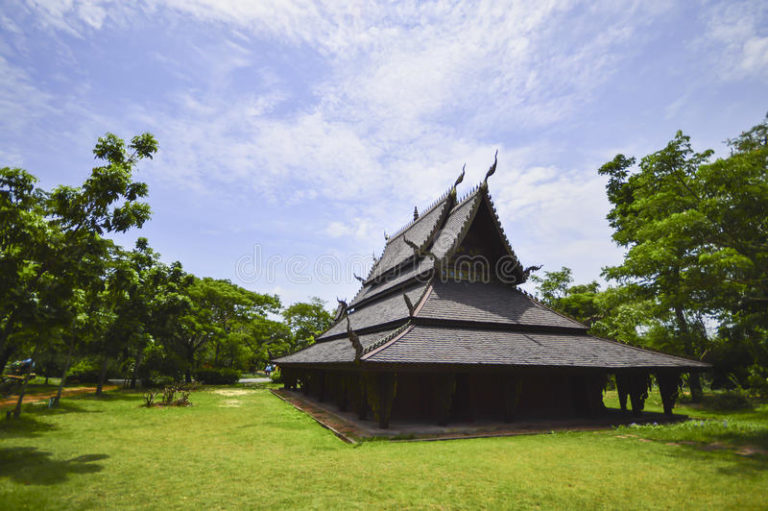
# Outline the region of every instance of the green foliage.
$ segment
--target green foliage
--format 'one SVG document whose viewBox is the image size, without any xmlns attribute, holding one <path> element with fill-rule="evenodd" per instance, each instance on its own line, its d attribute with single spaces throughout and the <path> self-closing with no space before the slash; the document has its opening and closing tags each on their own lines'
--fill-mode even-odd
<svg viewBox="0 0 768 511">
<path fill-rule="evenodd" d="M 283 383 L 282 376 L 281 372 L 279 368 L 277 368 L 271 372 L 270 377 L 272 383 Z"/>
<path fill-rule="evenodd" d="M 702 401 L 703 405 L 712 410 L 719 411 L 742 410 L 750 410 L 755 407 L 747 395 L 743 391 L 733 390 L 720 393 L 706 395 Z"/>
<path fill-rule="evenodd" d="M 228 385 L 237 383 L 240 378 L 241 373 L 238 370 L 229 368 L 207 368 L 203 369 L 200 369 L 195 372 L 195 377 L 197 381 L 209 385 Z"/>
<path fill-rule="evenodd" d="M 604 276 L 618 284 L 619 288 L 598 298 L 602 316 L 593 329 L 623 340 L 714 362 L 719 385 L 728 385 L 729 375 L 743 385 L 747 384 L 745 368 L 753 363 L 768 366 L 768 216 L 764 207 L 768 202 L 768 121 L 767 117 L 762 123 L 729 142 L 731 155 L 711 162 L 713 151 L 694 152 L 689 138 L 680 132 L 662 149 L 642 158 L 635 168 L 636 159 L 619 155 L 599 169 L 599 174 L 608 177 L 606 191 L 612 206 L 608 219 L 614 229 L 613 240 L 627 251 L 621 265 L 604 268 Z"/>
<path fill-rule="evenodd" d="M 308 303 L 300 302 L 294 304 L 286 308 L 282 313 L 285 323 L 290 330 L 292 335 L 291 347 L 294 351 L 308 346 L 314 343 L 315 337 L 330 327 L 333 321 L 333 317 L 331 313 L 325 309 L 325 304 L 321 299 L 314 297 Z"/>
<path fill-rule="evenodd" d="M 768 462 L 764 454 L 741 455 L 731 445 L 768 449 L 768 409 L 763 406 L 753 411 L 709 413 L 684 406 L 682 413 L 714 419 L 655 426 L 438 442 L 366 442 L 353 448 L 308 417 L 264 390 L 255 390 L 233 397 L 210 392 L 194 392 L 192 408 L 144 409 L 141 393 L 110 392 L 111 399 L 75 398 L 62 405 L 62 411 L 33 405 L 20 421 L 0 421 L 0 491 L 5 509 L 58 509 L 64 501 L 72 509 L 113 509 L 168 508 L 183 506 L 196 509 L 222 508 L 247 509 L 266 503 L 277 509 L 337 508 L 558 509 L 764 509 Z"/>
<path fill-rule="evenodd" d="M 583 323 L 590 325 L 600 316 L 600 310 L 598 299 L 600 291 L 598 282 L 594 281 L 587 284 L 571 285 L 573 281 L 571 268 L 563 267 L 558 271 L 544 272 L 544 277 L 532 275 L 531 280 L 537 283 L 537 291 L 543 303 Z"/>
</svg>

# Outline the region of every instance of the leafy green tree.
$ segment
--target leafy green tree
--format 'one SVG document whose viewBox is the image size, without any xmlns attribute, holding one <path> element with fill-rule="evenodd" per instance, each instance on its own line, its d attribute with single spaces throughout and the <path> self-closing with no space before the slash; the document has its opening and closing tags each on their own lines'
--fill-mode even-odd
<svg viewBox="0 0 768 511">
<path fill-rule="evenodd" d="M 730 142 L 731 156 L 710 163 L 713 151 L 694 152 L 688 137 L 679 132 L 663 149 L 642 158 L 637 169 L 634 159 L 619 155 L 600 169 L 599 174 L 608 176 L 607 193 L 612 206 L 608 218 L 614 230 L 614 240 L 627 250 L 623 264 L 604 269 L 604 276 L 628 288 L 621 295 L 654 318 L 647 334 L 669 349 L 689 357 L 708 358 L 722 342 L 707 325 L 720 323 L 720 335 L 728 335 L 728 328 L 738 326 L 753 349 L 756 362 L 765 354 L 768 266 L 768 148 L 766 144 L 767 120 Z M 690 382 L 694 398 L 700 398 L 700 386 L 696 376 Z"/>
<path fill-rule="evenodd" d="M 56 329 L 71 327 L 75 317 L 68 305 L 77 290 L 99 285 L 103 264 L 112 243 L 101 236 L 109 232 L 123 232 L 133 227 L 140 227 L 150 216 L 149 206 L 139 200 L 147 195 L 147 184 L 133 181 L 133 169 L 139 160 L 152 157 L 158 147 L 151 134 L 143 134 L 133 138 L 128 146 L 112 133 L 99 139 L 93 152 L 105 164 L 94 168 L 89 178 L 79 187 L 59 186 L 50 193 L 37 188 L 33 176 L 19 169 L 0 168 L 0 215 L 4 221 L 0 243 L 0 266 L 9 271 L 6 283 L 0 290 L 0 363 L 4 364 L 8 357 L 25 341 L 29 342 L 33 355 L 44 348 L 54 338 Z M 19 415 L 26 387 L 22 390 L 14 415 Z"/>
<path fill-rule="evenodd" d="M 562 267 L 559 271 L 545 272 L 543 277 L 532 275 L 531 280 L 537 283 L 537 292 L 542 302 L 556 310 L 588 325 L 592 325 L 598 318 L 600 314 L 600 308 L 598 304 L 598 298 L 600 294 L 600 285 L 596 280 L 587 284 L 573 285 L 572 270 L 567 267 Z"/>
<path fill-rule="evenodd" d="M 171 351 L 183 361 L 186 381 L 191 381 L 193 371 L 208 357 L 208 362 L 214 365 L 219 365 L 223 346 L 228 346 L 230 353 L 234 350 L 231 343 L 243 338 L 242 332 L 243 326 L 255 321 L 264 320 L 268 314 L 276 314 L 280 306 L 279 298 L 272 295 L 264 295 L 246 290 L 228 281 L 209 278 L 199 279 L 191 276 L 178 290 L 183 293 L 188 305 L 186 312 L 178 317 L 174 328 L 161 338 Z M 230 356 L 230 364 L 234 360 Z M 205 351 L 210 348 L 210 353 Z"/>
<path fill-rule="evenodd" d="M 286 308 L 282 313 L 285 323 L 290 330 L 292 335 L 292 351 L 306 347 L 314 343 L 317 336 L 330 327 L 333 321 L 333 317 L 331 313 L 325 309 L 325 303 L 320 298 L 314 297 L 308 302 L 298 302 Z"/>
</svg>

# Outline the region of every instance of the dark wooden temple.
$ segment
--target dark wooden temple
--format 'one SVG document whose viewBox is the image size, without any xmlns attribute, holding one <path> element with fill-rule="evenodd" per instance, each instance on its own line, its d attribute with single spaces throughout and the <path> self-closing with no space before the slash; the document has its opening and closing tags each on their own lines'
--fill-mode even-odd
<svg viewBox="0 0 768 511">
<path fill-rule="evenodd" d="M 443 425 L 452 420 L 489 419 L 511 421 L 518 417 L 552 417 L 597 416 L 604 412 L 602 393 L 610 376 L 614 376 L 623 411 L 629 399 L 633 414 L 640 415 L 654 375 L 667 413 L 671 415 L 682 373 L 706 369 L 706 364 L 587 335 L 587 327 L 546 307 L 518 288 L 535 268 L 524 268 L 509 245 L 488 192 L 487 179 L 495 170 L 495 162 L 483 182 L 460 199 L 455 192 L 464 172 L 450 190 L 387 241 L 385 248 L 351 303 L 340 302 L 334 325 L 316 339 L 316 345 L 277 359 L 286 389 L 300 389 L 321 401 L 334 401 L 341 410 L 354 409 L 360 418 L 374 417 L 382 428 L 387 428 L 391 417 L 433 421 Z"/>
</svg>

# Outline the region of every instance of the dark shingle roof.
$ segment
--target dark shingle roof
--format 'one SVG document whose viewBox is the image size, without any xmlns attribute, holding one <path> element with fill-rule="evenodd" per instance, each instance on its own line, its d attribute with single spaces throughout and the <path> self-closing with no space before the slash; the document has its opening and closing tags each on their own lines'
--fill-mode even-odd
<svg viewBox="0 0 768 511">
<path fill-rule="evenodd" d="M 287 363 L 296 363 L 300 364 L 307 363 L 349 363 L 354 362 L 355 356 L 355 350 L 351 342 L 347 336 L 342 338 L 323 342 L 318 342 L 309 347 L 297 352 L 275 360 L 278 364 Z M 360 335 L 358 337 L 364 349 L 370 349 L 380 341 L 397 332 L 399 328 L 393 328 L 382 332 Z"/>
<path fill-rule="evenodd" d="M 403 292 L 397 292 L 368 304 L 349 314 L 350 323 L 353 330 L 359 330 L 401 319 L 407 319 L 410 314 L 403 296 Z M 328 339 L 338 335 L 347 335 L 347 318 L 343 318 L 317 339 L 319 340 Z M 426 283 L 422 283 L 407 289 L 405 293 L 414 305 L 420 300 L 426 289 Z"/>
<path fill-rule="evenodd" d="M 524 333 L 519 332 L 415 326 L 385 348 L 362 358 L 368 362 L 438 364 L 502 365 L 511 366 L 552 366 L 619 369 L 639 367 L 648 368 L 678 368 L 707 367 L 708 364 L 641 349 L 615 342 L 584 335 Z"/>
<path fill-rule="evenodd" d="M 445 223 L 436 237 L 434 242 L 431 247 L 431 251 L 439 258 L 443 258 L 454 249 L 461 240 L 461 237 L 477 209 L 482 198 L 481 188 L 477 188 L 462 201 L 452 209 Z"/>
<path fill-rule="evenodd" d="M 537 326 L 586 329 L 584 325 L 557 313 L 536 302 L 511 285 L 499 283 L 479 283 L 449 281 L 443 282 L 436 279 L 433 289 L 417 316 L 423 318 L 445 319 L 517 325 Z"/>
<path fill-rule="evenodd" d="M 406 243 L 406 239 L 421 248 L 428 243 L 441 224 L 444 217 L 453 202 L 453 197 L 452 193 L 447 193 L 417 219 L 389 239 L 382 255 L 372 269 L 366 283 L 378 278 L 394 268 L 404 263 L 414 255 L 413 248 Z"/>
<path fill-rule="evenodd" d="M 612 369 L 636 367 L 694 369 L 708 366 L 703 363 L 633 347 L 587 335 L 585 326 L 547 308 L 521 292 L 512 284 L 441 281 L 442 275 L 437 274 L 432 255 L 442 262 L 449 261 L 461 244 L 475 218 L 494 223 L 494 229 L 478 231 L 485 237 L 498 235 L 519 273 L 515 282 L 522 282 L 524 274 L 506 238 L 486 188 L 483 184 L 455 204 L 455 190 L 445 195 L 419 218 L 389 240 L 382 256 L 350 305 L 350 322 L 365 348 L 360 363 L 437 364 L 586 367 Z M 347 322 L 343 318 L 318 338 L 318 343 L 297 353 L 278 359 L 279 364 L 349 363 L 355 361 L 355 351 L 347 336 Z M 411 314 L 403 298 L 403 287 L 416 311 Z M 418 246 L 418 254 L 404 241 L 404 237 Z M 489 207 L 489 214 L 476 215 L 481 207 Z"/>
<path fill-rule="evenodd" d="M 433 266 L 432 261 L 428 259 L 421 259 L 402 267 L 396 275 L 389 279 L 380 283 L 370 284 L 364 285 L 349 305 L 352 307 L 376 297 L 417 278 L 418 276 L 430 271 Z M 427 279 L 421 279 L 422 282 Z"/>
</svg>

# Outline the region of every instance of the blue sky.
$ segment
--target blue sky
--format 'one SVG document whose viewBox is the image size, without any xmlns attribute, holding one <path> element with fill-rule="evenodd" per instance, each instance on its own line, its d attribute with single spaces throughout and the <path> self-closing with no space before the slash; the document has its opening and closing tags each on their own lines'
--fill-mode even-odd
<svg viewBox="0 0 768 511">
<path fill-rule="evenodd" d="M 619 262 L 622 252 L 611 243 L 603 181 L 595 170 L 618 152 L 640 156 L 661 148 L 680 129 L 692 136 L 696 148 L 723 151 L 722 141 L 759 122 L 768 110 L 768 10 L 767 2 L 570 1 L 504 2 L 406 2 L 390 4 L 363 2 L 155 0 L 125 2 L 71 1 L 0 2 L 0 166 L 21 166 L 41 178 L 43 187 L 83 182 L 94 163 L 90 152 L 97 138 L 109 130 L 126 138 L 147 130 L 158 138 L 161 150 L 153 162 L 142 163 L 137 177 L 149 183 L 153 218 L 143 229 L 117 239 L 129 247 L 137 235 L 146 236 L 167 262 L 179 260 L 196 275 L 228 278 L 256 291 L 278 293 L 287 304 L 315 295 L 332 302 L 336 296 L 351 298 L 359 286 L 352 273 L 364 274 L 384 244 L 383 231 L 393 232 L 410 219 L 414 204 L 423 209 L 450 186 L 466 161 L 465 190 L 481 180 L 498 148 L 499 166 L 490 188 L 512 246 L 525 265 L 542 264 L 547 271 L 570 265 L 578 282 L 599 278 L 601 267 Z"/>
</svg>

